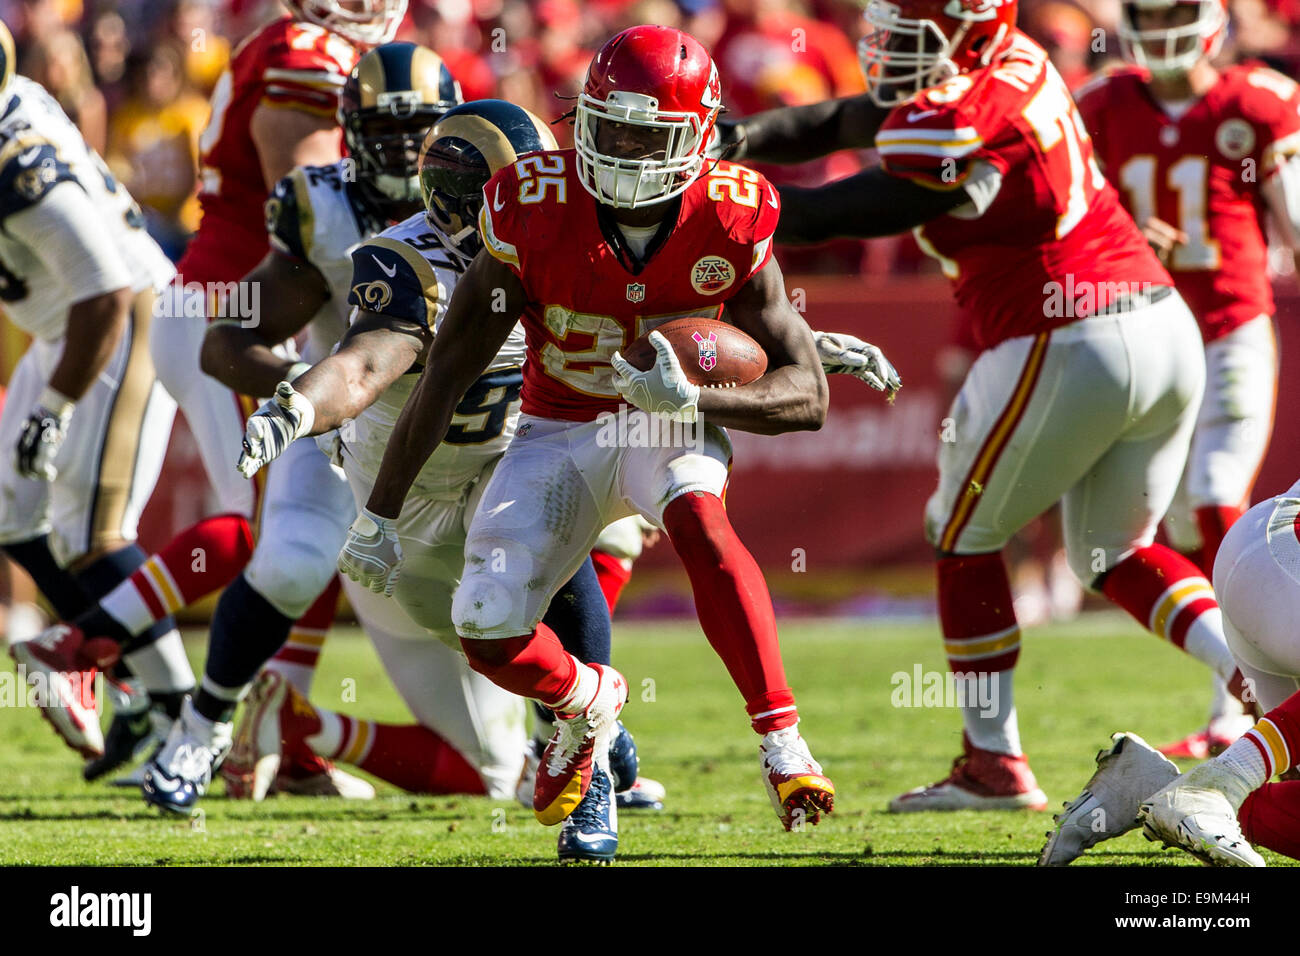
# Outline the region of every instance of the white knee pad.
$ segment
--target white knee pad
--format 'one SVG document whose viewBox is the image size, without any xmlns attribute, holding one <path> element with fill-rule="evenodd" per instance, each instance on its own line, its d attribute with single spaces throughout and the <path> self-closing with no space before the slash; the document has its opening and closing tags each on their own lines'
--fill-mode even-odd
<svg viewBox="0 0 1300 956">
<path fill-rule="evenodd" d="M 258 545 L 251 560 L 244 573 L 249 584 L 281 613 L 295 621 L 302 616 L 328 584 L 336 569 L 337 553 L 331 553 L 321 548 L 316 541 L 301 539 L 282 539 L 272 543 L 263 539 Z"/>
<path fill-rule="evenodd" d="M 534 590 L 538 583 L 531 581 L 532 557 L 521 543 L 502 538 L 486 538 L 467 542 L 465 572 L 452 602 L 452 620 L 458 634 L 472 638 L 506 638 L 529 633 L 536 621 L 527 621 L 526 598 L 531 586 Z"/>
<path fill-rule="evenodd" d="M 271 465 L 254 554 L 245 572 L 248 583 L 280 611 L 294 620 L 302 615 L 325 587 L 335 572 L 338 554 L 346 539 L 348 526 L 355 514 L 352 496 L 341 469 L 334 468 L 311 439 L 301 439 L 291 444 L 282 457 Z"/>
</svg>

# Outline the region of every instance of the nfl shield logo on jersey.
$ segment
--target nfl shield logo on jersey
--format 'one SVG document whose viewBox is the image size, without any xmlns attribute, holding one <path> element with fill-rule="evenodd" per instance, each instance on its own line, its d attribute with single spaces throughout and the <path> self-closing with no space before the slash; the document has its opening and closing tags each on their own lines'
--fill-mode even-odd
<svg viewBox="0 0 1300 956">
<path fill-rule="evenodd" d="M 697 344 L 699 353 L 698 363 L 701 368 L 706 371 L 710 371 L 716 366 L 717 358 L 716 333 L 710 331 L 706 337 L 695 331 L 691 336 Z"/>
<path fill-rule="evenodd" d="M 629 283 L 626 288 L 626 294 L 628 302 L 638 303 L 644 300 L 646 288 L 643 283 Z"/>
</svg>

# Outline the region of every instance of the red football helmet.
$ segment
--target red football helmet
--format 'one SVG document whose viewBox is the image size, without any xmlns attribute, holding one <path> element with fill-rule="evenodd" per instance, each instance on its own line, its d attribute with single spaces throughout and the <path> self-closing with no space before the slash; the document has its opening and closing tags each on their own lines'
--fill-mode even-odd
<svg viewBox="0 0 1300 956">
<path fill-rule="evenodd" d="M 897 105 L 957 74 L 987 65 L 1014 27 L 1018 0 L 870 0 L 864 15 L 873 30 L 859 43 L 859 55 L 869 94 L 876 104 L 886 107 Z"/>
<path fill-rule="evenodd" d="M 320 25 L 363 47 L 375 46 L 392 41 L 406 13 L 408 0 L 282 0 L 296 18 Z"/>
<path fill-rule="evenodd" d="M 1124 59 L 1145 68 L 1156 76 L 1173 76 L 1185 73 L 1203 57 L 1213 58 L 1219 52 L 1227 32 L 1228 14 L 1225 0 L 1124 0 L 1117 30 Z M 1138 15 L 1144 11 L 1173 10 L 1177 8 L 1195 8 L 1194 20 L 1182 25 L 1152 29 L 1138 29 Z"/>
<path fill-rule="evenodd" d="M 701 44 L 687 33 L 668 27 L 644 25 L 626 29 L 607 42 L 594 57 L 577 103 L 575 121 L 575 144 L 580 182 L 600 203 L 628 209 L 663 202 L 683 193 L 701 172 L 706 145 L 722 103 L 719 70 Z"/>
</svg>

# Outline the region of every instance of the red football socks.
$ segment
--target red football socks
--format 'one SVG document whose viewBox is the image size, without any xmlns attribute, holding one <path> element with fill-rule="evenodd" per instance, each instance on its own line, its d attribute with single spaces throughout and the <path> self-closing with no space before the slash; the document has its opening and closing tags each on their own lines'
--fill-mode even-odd
<svg viewBox="0 0 1300 956">
<path fill-rule="evenodd" d="M 792 725 L 799 720 L 793 695 L 785 676 L 771 599 L 760 569 L 731 527 L 721 500 L 712 494 L 693 492 L 675 498 L 664 511 L 664 526 L 690 577 L 700 624 L 712 647 L 722 660 L 743 697 L 754 731 L 763 735 Z"/>
</svg>

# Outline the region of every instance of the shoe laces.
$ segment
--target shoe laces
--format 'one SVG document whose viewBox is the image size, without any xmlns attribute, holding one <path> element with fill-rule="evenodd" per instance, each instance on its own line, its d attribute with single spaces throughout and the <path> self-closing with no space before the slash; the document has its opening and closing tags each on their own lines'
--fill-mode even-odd
<svg viewBox="0 0 1300 956">
<path fill-rule="evenodd" d="M 821 767 L 812 757 L 805 741 L 797 733 L 789 734 L 777 732 L 766 736 L 763 744 L 764 764 L 773 771 L 786 776 L 793 776 L 808 772 L 821 773 Z"/>
<path fill-rule="evenodd" d="M 546 765 L 548 774 L 558 776 L 564 772 L 566 766 L 584 742 L 595 735 L 593 722 L 581 715 L 558 721 L 558 727 Z"/>
<path fill-rule="evenodd" d="M 610 799 L 611 783 L 608 774 L 598 770 L 593 774 L 587 794 L 568 818 L 574 826 L 584 831 L 610 831 Z"/>
<path fill-rule="evenodd" d="M 197 733 L 190 726 L 185 714 L 175 725 L 156 761 L 169 775 L 206 786 L 210 782 L 213 767 L 223 754 L 231 748 L 230 724 L 214 723 L 210 735 Z"/>
</svg>

